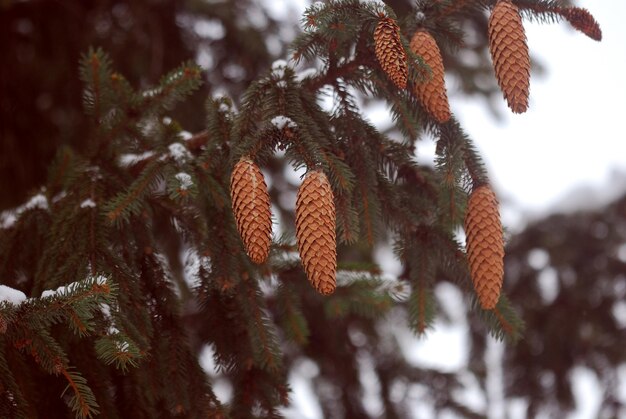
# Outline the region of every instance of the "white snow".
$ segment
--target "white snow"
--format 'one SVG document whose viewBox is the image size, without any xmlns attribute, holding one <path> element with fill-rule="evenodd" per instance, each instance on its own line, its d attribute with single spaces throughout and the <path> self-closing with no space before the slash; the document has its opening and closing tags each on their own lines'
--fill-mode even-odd
<svg viewBox="0 0 626 419">
<path fill-rule="evenodd" d="M 63 296 L 71 292 L 75 289 L 79 282 L 72 282 L 72 283 L 60 286 L 55 290 L 44 290 L 41 295 L 41 298 L 44 298 L 56 296 Z M 98 275 L 95 279 L 95 283 L 99 285 L 103 285 L 107 283 L 107 278 L 102 275 Z"/>
<path fill-rule="evenodd" d="M 287 63 L 284 59 L 280 59 L 275 61 L 272 63 L 271 71 L 272 69 L 272 75 L 280 79 L 284 77 L 285 73 L 285 69 L 288 67 Z"/>
<path fill-rule="evenodd" d="M 305 79 L 308 78 L 313 77 L 317 74 L 318 70 L 315 68 L 311 67 L 303 70 L 297 73 L 295 77 L 297 82 L 301 82 Z"/>
<path fill-rule="evenodd" d="M 72 283 L 65 286 L 61 286 L 59 287 L 55 290 L 44 290 L 41 295 L 41 298 L 53 297 L 58 295 L 61 296 L 67 294 L 71 286 L 76 283 Z"/>
<path fill-rule="evenodd" d="M 184 163 L 192 157 L 189 151 L 185 147 L 182 143 L 176 142 L 168 145 L 169 152 L 169 156 L 173 158 L 177 163 Z"/>
<path fill-rule="evenodd" d="M 279 69 L 287 67 L 287 62 L 283 59 L 278 59 L 273 62 L 271 67 L 273 71 L 274 70 L 279 70 Z"/>
<path fill-rule="evenodd" d="M 324 2 L 322 1 L 315 1 L 310 7 L 311 10 L 319 10 L 323 8 L 324 6 Z"/>
<path fill-rule="evenodd" d="M 183 131 L 185 130 L 178 132 L 178 137 L 182 139 L 184 141 L 188 141 L 192 139 L 193 138 L 193 134 L 187 131 Z"/>
<path fill-rule="evenodd" d="M 181 186 L 179 186 L 181 190 L 188 190 L 192 185 L 193 187 L 193 182 L 191 176 L 185 172 L 181 172 L 177 174 L 176 173 L 175 178 L 179 181 L 180 185 Z"/>
<path fill-rule="evenodd" d="M 106 319 L 111 319 L 111 309 L 109 305 L 105 303 L 100 303 L 100 308 L 102 313 Z"/>
<path fill-rule="evenodd" d="M 23 207 L 23 211 L 24 211 L 37 208 L 45 210 L 49 209 L 47 198 L 42 194 L 40 193 L 31 198 Z"/>
<path fill-rule="evenodd" d="M 49 210 L 48 200 L 42 193 L 38 193 L 29 199 L 29 201 L 22 205 L 16 208 L 11 210 L 3 211 L 0 215 L 0 228 L 5 229 L 11 228 L 17 221 L 17 220 L 23 212 L 34 209 Z"/>
<path fill-rule="evenodd" d="M 0 214 L 0 228 L 3 229 L 7 229 L 13 226 L 16 222 L 17 221 L 17 217 L 14 211 L 5 211 L 1 213 Z"/>
<path fill-rule="evenodd" d="M 229 111 L 230 109 L 228 105 L 224 103 L 220 103 L 218 110 L 218 112 L 223 113 L 225 113 Z"/>
<path fill-rule="evenodd" d="M 67 192 L 63 190 L 52 197 L 52 203 L 55 204 L 62 200 L 67 196 Z"/>
<path fill-rule="evenodd" d="M 94 208 L 96 207 L 96 203 L 90 198 L 87 199 L 86 199 L 80 204 L 80 208 Z"/>
<path fill-rule="evenodd" d="M 282 89 L 286 89 L 288 86 L 286 81 L 285 80 L 281 80 L 276 83 L 277 87 L 281 88 Z"/>
<path fill-rule="evenodd" d="M 0 285 L 0 302 L 5 301 L 14 305 L 18 305 L 27 299 L 26 295 L 22 292 L 18 290 L 4 285 Z"/>
<path fill-rule="evenodd" d="M 128 342 L 124 341 L 116 341 L 115 344 L 119 352 L 127 352 L 129 348 L 129 346 Z"/>
<path fill-rule="evenodd" d="M 154 156 L 154 151 L 147 151 L 140 154 L 136 154 L 130 153 L 121 155 L 118 160 L 119 166 L 123 167 L 127 167 L 132 166 L 142 161 L 150 158 Z"/>
<path fill-rule="evenodd" d="M 292 128 L 296 128 L 297 124 L 290 119 L 290 118 L 283 115 L 279 115 L 275 117 L 270 121 L 272 125 L 274 125 L 277 129 L 281 130 L 285 128 L 285 127 Z"/>
</svg>

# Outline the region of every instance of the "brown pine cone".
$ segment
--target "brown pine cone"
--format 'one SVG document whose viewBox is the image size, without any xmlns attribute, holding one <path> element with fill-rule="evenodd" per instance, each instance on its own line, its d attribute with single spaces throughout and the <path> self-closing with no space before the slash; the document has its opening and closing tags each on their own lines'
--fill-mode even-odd
<svg viewBox="0 0 626 419">
<path fill-rule="evenodd" d="M 509 106 L 514 113 L 522 113 L 526 111 L 528 106 L 530 75 L 530 59 L 524 30 L 518 8 L 508 0 L 500 0 L 494 8 L 489 19 L 488 30 L 490 51 L 499 85 Z"/>
<path fill-rule="evenodd" d="M 429 80 L 415 85 L 414 90 L 415 94 L 428 112 L 441 124 L 449 120 L 451 115 L 444 80 L 444 67 L 440 51 L 433 37 L 426 31 L 419 30 L 415 32 L 411 40 L 410 45 L 411 50 L 417 55 L 421 56 L 425 62 L 429 65 L 432 71 L 432 76 Z"/>
<path fill-rule="evenodd" d="M 269 253 L 271 241 L 272 223 L 271 217 L 270 200 L 265 181 L 259 168 L 249 157 L 242 157 L 235 166 L 232 173 L 230 181 L 232 206 L 238 229 L 243 241 L 247 253 L 253 262 L 259 264 L 265 261 Z"/>
<path fill-rule="evenodd" d="M 388 76 L 399 89 L 406 89 L 408 75 L 407 54 L 403 47 L 400 37 L 400 29 L 394 20 L 389 17 L 382 17 L 377 25 L 374 33 L 375 49 L 376 56 L 382 68 Z"/>
<path fill-rule="evenodd" d="M 597 41 L 601 41 L 602 37 L 602 33 L 599 25 L 589 11 L 583 8 L 573 7 L 567 8 L 560 8 L 558 13 L 570 22 L 573 27 L 582 32 L 591 38 Z"/>
<path fill-rule="evenodd" d="M 498 301 L 503 282 L 504 268 L 504 248 L 503 231 L 500 218 L 497 198 L 489 186 L 484 185 L 475 189 L 471 194 L 465 219 L 466 246 L 471 276 L 482 309 L 493 309 Z"/>
<path fill-rule="evenodd" d="M 317 291 L 325 295 L 333 293 L 336 287 L 336 233 L 335 228 L 336 218 L 333 193 L 329 182 L 323 171 L 317 170 L 308 173 L 298 191 L 296 206 L 296 234 L 299 252 L 305 271 L 310 282 Z"/>
</svg>

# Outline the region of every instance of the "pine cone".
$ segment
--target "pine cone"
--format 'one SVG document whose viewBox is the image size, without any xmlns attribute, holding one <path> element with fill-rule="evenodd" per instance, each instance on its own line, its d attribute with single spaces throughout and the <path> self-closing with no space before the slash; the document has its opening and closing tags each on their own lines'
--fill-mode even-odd
<svg viewBox="0 0 626 419">
<path fill-rule="evenodd" d="M 490 52 L 495 69 L 496 77 L 511 110 L 516 113 L 522 113 L 526 111 L 528 106 L 530 75 L 530 59 L 524 30 L 518 8 L 508 0 L 500 0 L 494 8 L 490 16 L 488 28 Z"/>
<path fill-rule="evenodd" d="M 322 171 L 317 170 L 307 174 L 298 192 L 296 206 L 296 234 L 299 252 L 309 281 L 318 292 L 325 295 L 333 293 L 336 287 L 336 254 L 335 209 L 332 189 L 326 176 Z"/>
<path fill-rule="evenodd" d="M 247 253 L 253 262 L 259 264 L 265 261 L 269 253 L 271 240 L 272 222 L 271 217 L 270 200 L 265 181 L 260 170 L 250 158 L 243 156 L 235 166 L 232 173 L 230 181 L 232 206 L 238 229 L 243 241 Z"/>
<path fill-rule="evenodd" d="M 583 8 L 573 7 L 568 8 L 560 8 L 558 13 L 570 22 L 573 27 L 582 32 L 591 38 L 597 41 L 601 41 L 602 37 L 602 33 L 599 25 L 589 11 Z"/>
<path fill-rule="evenodd" d="M 432 76 L 429 80 L 415 85 L 414 90 L 415 94 L 429 113 L 440 123 L 448 121 L 451 115 L 444 80 L 444 67 L 440 51 L 434 39 L 427 31 L 420 31 L 415 32 L 410 43 L 411 50 L 417 55 L 421 56 L 430 67 L 432 71 Z"/>
<path fill-rule="evenodd" d="M 400 37 L 400 30 L 394 19 L 387 17 L 382 17 L 377 25 L 374 33 L 375 49 L 376 56 L 382 68 L 388 76 L 398 88 L 402 89 L 406 88 L 408 74 L 407 55 L 403 47 Z"/>
<path fill-rule="evenodd" d="M 471 276 L 482 309 L 493 309 L 498 301 L 503 281 L 504 269 L 503 263 L 504 251 L 503 231 L 499 214 L 497 198 L 489 186 L 484 185 L 475 189 L 471 194 L 465 219 L 466 245 Z"/>
</svg>

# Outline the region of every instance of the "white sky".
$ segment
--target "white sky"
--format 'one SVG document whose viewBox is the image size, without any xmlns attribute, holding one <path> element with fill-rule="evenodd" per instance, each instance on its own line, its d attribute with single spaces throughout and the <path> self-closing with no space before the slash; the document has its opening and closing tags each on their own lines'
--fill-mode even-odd
<svg viewBox="0 0 626 419">
<path fill-rule="evenodd" d="M 526 114 L 518 115 L 510 113 L 503 99 L 500 106 L 506 119 L 501 123 L 494 121 L 479 101 L 452 95 L 451 106 L 476 143 L 487 164 L 492 181 L 503 200 L 522 210 L 541 212 L 558 205 L 565 197 L 570 206 L 589 206 L 589 195 L 572 193 L 584 186 L 602 189 L 604 197 L 613 188 L 624 190 L 624 175 L 626 171 L 626 135 L 620 125 L 625 112 L 626 76 L 626 29 L 619 17 L 626 15 L 626 2 L 579 0 L 578 5 L 589 9 L 600 24 L 603 32 L 603 41 L 597 42 L 574 30 L 567 23 L 555 24 L 533 24 L 525 22 L 529 49 L 548 69 L 544 77 L 531 77 L 530 106 Z"/>
</svg>

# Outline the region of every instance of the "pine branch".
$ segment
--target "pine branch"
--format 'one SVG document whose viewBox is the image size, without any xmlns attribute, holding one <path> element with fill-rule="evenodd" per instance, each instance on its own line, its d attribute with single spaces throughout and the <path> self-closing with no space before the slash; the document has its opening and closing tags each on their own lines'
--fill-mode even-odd
<svg viewBox="0 0 626 419">
<path fill-rule="evenodd" d="M 130 186 L 126 192 L 120 193 L 104 205 L 104 211 L 107 218 L 112 222 L 116 223 L 127 222 L 131 215 L 137 215 L 141 209 L 141 201 L 146 195 L 152 186 L 154 186 L 160 179 L 160 175 L 163 164 L 159 161 L 154 161 L 147 166 L 143 171 L 140 177 Z"/>
<path fill-rule="evenodd" d="M 61 395 L 61 398 L 69 388 L 73 391 L 73 394 L 69 400 L 69 404 L 72 410 L 76 413 L 79 418 L 91 418 L 99 413 L 99 407 L 94 395 L 90 388 L 88 387 L 87 382 L 78 372 L 71 371 L 63 367 L 60 367 L 60 373 L 65 377 L 68 382 L 68 385 Z"/>
</svg>

